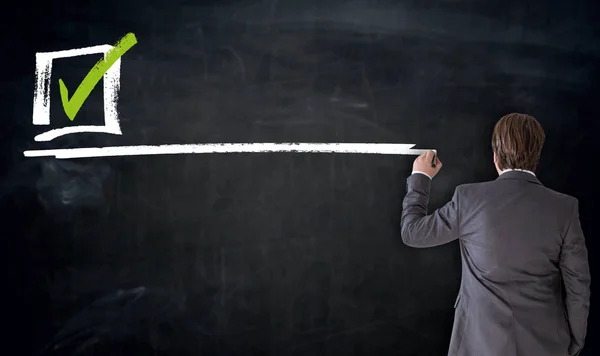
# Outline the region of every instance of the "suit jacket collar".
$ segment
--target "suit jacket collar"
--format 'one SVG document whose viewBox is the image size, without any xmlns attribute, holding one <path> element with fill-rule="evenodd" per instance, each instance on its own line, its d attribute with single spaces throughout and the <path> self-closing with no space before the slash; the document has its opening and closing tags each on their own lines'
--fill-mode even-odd
<svg viewBox="0 0 600 356">
<path fill-rule="evenodd" d="M 533 175 L 527 172 L 519 171 L 507 171 L 499 175 L 498 180 L 503 179 L 515 179 L 529 181 L 529 182 L 542 185 L 542 184 L 535 175 Z"/>
</svg>

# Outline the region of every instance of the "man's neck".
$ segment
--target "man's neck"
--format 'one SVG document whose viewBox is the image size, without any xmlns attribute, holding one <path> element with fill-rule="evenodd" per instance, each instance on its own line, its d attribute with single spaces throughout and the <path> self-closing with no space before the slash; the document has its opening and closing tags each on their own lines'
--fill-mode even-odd
<svg viewBox="0 0 600 356">
<path fill-rule="evenodd" d="M 506 172 L 513 171 L 519 171 L 528 173 L 534 176 L 535 176 L 535 173 L 531 171 L 527 170 L 519 169 L 505 169 L 500 172 L 500 175 Z"/>
</svg>

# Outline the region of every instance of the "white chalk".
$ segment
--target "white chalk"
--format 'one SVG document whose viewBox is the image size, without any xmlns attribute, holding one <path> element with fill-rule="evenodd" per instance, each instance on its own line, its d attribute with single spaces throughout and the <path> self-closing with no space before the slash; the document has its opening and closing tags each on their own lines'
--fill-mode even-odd
<svg viewBox="0 0 600 356">
<path fill-rule="evenodd" d="M 281 152 L 312 153 L 340 153 L 363 154 L 410 155 L 419 155 L 428 150 L 420 149 L 412 149 L 416 144 L 361 143 L 221 143 L 207 144 L 179 144 L 157 145 L 97 147 L 64 149 L 30 150 L 24 152 L 25 157 L 44 157 L 53 156 L 58 159 L 67 159 L 91 157 L 162 155 L 187 154 L 230 153 L 258 153 Z"/>
<path fill-rule="evenodd" d="M 36 70 L 35 72 L 36 82 L 34 86 L 33 105 L 33 125 L 50 125 L 50 91 L 51 87 L 50 83 L 53 63 L 54 60 L 94 54 L 101 54 L 106 56 L 107 52 L 113 48 L 113 46 L 107 44 L 90 47 L 51 52 L 46 52 L 36 53 Z M 34 141 L 50 141 L 60 136 L 77 133 L 105 133 L 117 135 L 122 135 L 117 108 L 118 94 L 120 87 L 120 73 L 121 59 L 119 58 L 103 76 L 103 88 L 104 120 L 105 122 L 103 126 L 82 125 L 53 129 L 35 136 Z"/>
<path fill-rule="evenodd" d="M 437 150 L 433 149 L 412 149 L 411 152 L 415 152 L 412 154 L 419 155 L 420 155 L 429 151 L 432 151 L 437 154 Z"/>
</svg>

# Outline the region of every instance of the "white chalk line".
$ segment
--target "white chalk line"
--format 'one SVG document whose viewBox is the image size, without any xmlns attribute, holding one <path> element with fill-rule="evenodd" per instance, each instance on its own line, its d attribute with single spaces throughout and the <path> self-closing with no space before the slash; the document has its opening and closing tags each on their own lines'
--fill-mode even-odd
<svg viewBox="0 0 600 356">
<path fill-rule="evenodd" d="M 331 153 L 364 154 L 411 155 L 419 155 L 429 150 L 426 149 L 413 149 L 415 144 L 362 143 L 221 143 L 207 144 L 178 144 L 156 145 L 98 147 L 63 149 L 28 150 L 23 152 L 25 157 L 46 157 L 53 156 L 58 159 L 65 159 L 99 157 L 130 156 L 161 155 L 190 154 L 229 153 L 263 153 L 282 152 L 305 153 Z"/>
</svg>

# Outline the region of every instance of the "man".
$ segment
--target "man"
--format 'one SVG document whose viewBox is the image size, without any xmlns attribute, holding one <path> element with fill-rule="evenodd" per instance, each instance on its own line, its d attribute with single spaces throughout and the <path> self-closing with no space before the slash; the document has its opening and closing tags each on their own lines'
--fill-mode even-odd
<svg viewBox="0 0 600 356">
<path fill-rule="evenodd" d="M 451 201 L 428 216 L 427 209 L 431 179 L 441 170 L 442 164 L 430 151 L 418 157 L 413 163 L 413 172 L 407 180 L 407 194 L 403 202 L 401 225 L 402 239 L 407 246 L 422 248 L 441 245 L 458 239 L 462 258 L 462 279 L 459 294 L 455 304 L 455 316 L 448 356 L 571 356 L 580 354 L 586 334 L 590 295 L 590 276 L 587 251 L 579 219 L 578 200 L 570 196 L 556 192 L 542 185 L 535 174 L 545 137 L 543 128 L 535 118 L 524 114 L 513 113 L 502 117 L 495 126 L 492 137 L 493 158 L 499 177 L 494 181 L 457 186 Z M 438 162 L 433 168 L 432 159 Z"/>
</svg>

